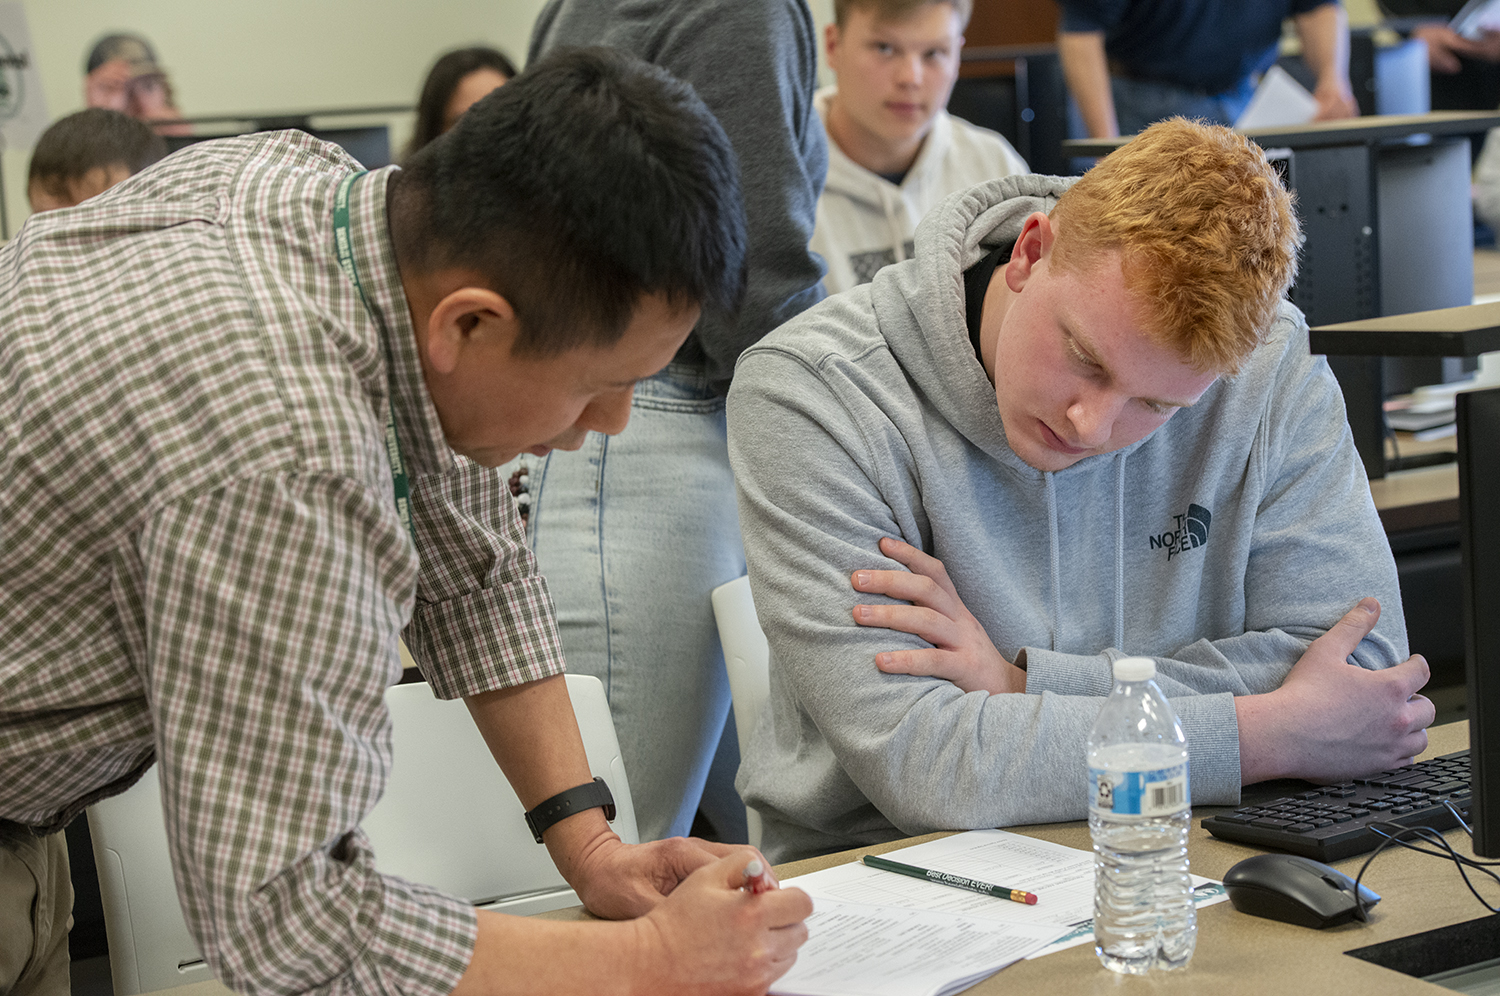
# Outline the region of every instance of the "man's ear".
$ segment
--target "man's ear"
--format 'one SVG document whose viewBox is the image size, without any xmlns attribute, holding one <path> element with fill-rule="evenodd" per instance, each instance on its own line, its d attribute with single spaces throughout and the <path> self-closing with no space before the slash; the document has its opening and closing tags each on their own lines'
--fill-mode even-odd
<svg viewBox="0 0 1500 996">
<path fill-rule="evenodd" d="M 1047 214 L 1034 211 L 1024 222 L 1023 229 L 1014 246 L 1010 262 L 1005 266 L 1005 280 L 1011 292 L 1020 292 L 1038 264 L 1049 255 L 1055 238 L 1055 231 Z"/>
<path fill-rule="evenodd" d="M 519 334 L 519 325 L 513 307 L 506 298 L 486 288 L 473 286 L 464 286 L 444 296 L 433 308 L 428 317 L 424 348 L 429 366 L 435 374 L 448 375 L 456 370 L 465 351 L 477 348 L 504 348 L 506 356 Z"/>
</svg>

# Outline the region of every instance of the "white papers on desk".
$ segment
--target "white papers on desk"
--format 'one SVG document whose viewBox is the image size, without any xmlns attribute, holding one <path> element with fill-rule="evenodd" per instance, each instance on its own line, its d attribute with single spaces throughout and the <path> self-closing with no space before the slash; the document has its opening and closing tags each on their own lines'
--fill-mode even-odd
<svg viewBox="0 0 1500 996">
<path fill-rule="evenodd" d="M 1038 894 L 1038 904 L 1029 906 L 850 863 L 784 881 L 783 885 L 801 887 L 813 897 L 816 910 L 808 922 L 810 937 L 792 970 L 771 988 L 779 996 L 839 996 L 864 993 L 898 996 L 957 992 L 1014 961 L 1092 941 L 1089 925 L 1093 914 L 1093 853 L 1000 830 L 977 830 L 890 852 L 885 856 L 901 862 Z M 934 937 L 944 941 L 941 959 L 922 958 Z M 1207 888 L 1197 905 L 1224 901 L 1221 887 L 1212 896 Z M 923 919 L 899 920 L 892 917 L 895 912 L 921 912 Z M 1210 880 L 1193 876 L 1194 886 L 1212 884 Z M 959 951 L 945 941 L 959 937 Z M 948 924 L 933 935 L 934 925 Z"/>
<path fill-rule="evenodd" d="M 1280 66 L 1273 64 L 1265 73 L 1245 109 L 1234 123 L 1235 128 L 1241 130 L 1298 125 L 1311 121 L 1317 116 L 1318 106 L 1316 98 Z"/>
<path fill-rule="evenodd" d="M 795 966 L 769 989 L 772 996 L 945 996 L 963 990 L 1054 940 L 1059 930 L 1049 926 L 1023 926 L 918 909 L 850 904 L 814 896 L 815 911 L 808 919 L 809 940 L 799 951 Z"/>
<path fill-rule="evenodd" d="M 907 864 L 975 879 L 1005 888 L 1026 890 L 1040 897 L 1034 907 L 875 869 L 858 862 L 836 866 L 786 882 L 819 896 L 842 902 L 913 908 L 978 917 L 1008 923 L 1069 928 L 1093 916 L 1093 853 L 1000 830 L 976 830 L 887 853 L 882 856 Z"/>
</svg>

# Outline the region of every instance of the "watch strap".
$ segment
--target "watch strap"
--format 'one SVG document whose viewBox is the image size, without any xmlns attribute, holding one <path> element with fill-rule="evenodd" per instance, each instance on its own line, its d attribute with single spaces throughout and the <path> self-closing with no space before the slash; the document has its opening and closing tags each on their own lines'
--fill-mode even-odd
<svg viewBox="0 0 1500 996">
<path fill-rule="evenodd" d="M 614 822 L 617 810 L 611 793 L 603 778 L 596 776 L 593 781 L 564 791 L 546 800 L 525 814 L 526 822 L 538 844 L 543 843 L 543 835 L 546 830 L 558 822 L 576 813 L 597 807 L 603 808 L 606 821 Z"/>
</svg>

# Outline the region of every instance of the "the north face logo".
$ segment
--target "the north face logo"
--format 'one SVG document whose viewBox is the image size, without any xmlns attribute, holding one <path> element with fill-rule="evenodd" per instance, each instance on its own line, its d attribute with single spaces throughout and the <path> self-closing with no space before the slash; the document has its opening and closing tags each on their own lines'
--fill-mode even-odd
<svg viewBox="0 0 1500 996">
<path fill-rule="evenodd" d="M 1149 537 L 1150 549 L 1166 549 L 1169 562 L 1177 554 L 1189 549 L 1195 549 L 1207 543 L 1212 515 L 1209 510 L 1197 504 L 1190 503 L 1187 513 L 1173 516 L 1175 525 L 1171 530 Z"/>
</svg>

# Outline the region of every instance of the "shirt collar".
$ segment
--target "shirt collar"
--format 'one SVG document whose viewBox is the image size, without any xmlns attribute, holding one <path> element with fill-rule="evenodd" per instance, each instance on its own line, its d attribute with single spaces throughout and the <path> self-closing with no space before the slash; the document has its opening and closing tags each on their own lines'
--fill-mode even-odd
<svg viewBox="0 0 1500 996">
<path fill-rule="evenodd" d="M 398 167 L 392 166 L 365 174 L 353 184 L 349 196 L 351 250 L 365 296 L 367 309 L 383 337 L 390 367 L 389 378 L 397 435 L 406 465 L 411 476 L 448 472 L 454 465 L 455 455 L 446 442 L 438 415 L 424 381 L 412 321 L 391 242 L 386 209 L 388 181 Z"/>
</svg>

